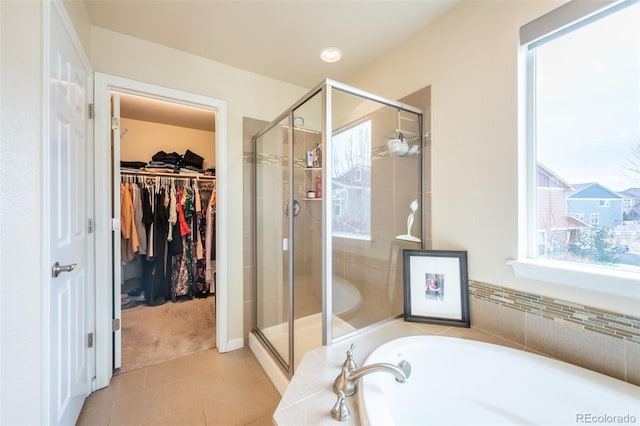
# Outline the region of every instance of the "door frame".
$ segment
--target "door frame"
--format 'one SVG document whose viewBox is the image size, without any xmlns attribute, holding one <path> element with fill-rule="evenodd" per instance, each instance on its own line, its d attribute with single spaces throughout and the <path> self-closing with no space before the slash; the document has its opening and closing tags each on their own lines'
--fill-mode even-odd
<svg viewBox="0 0 640 426">
<path fill-rule="evenodd" d="M 227 290 L 228 264 L 227 260 L 228 246 L 228 209 L 225 202 L 228 193 L 227 152 L 227 105 L 225 101 L 191 93 L 96 72 L 94 76 L 94 136 L 95 140 L 94 153 L 95 194 L 109 194 L 95 197 L 96 245 L 96 305 L 96 382 L 94 390 L 108 386 L 113 373 L 113 335 L 112 330 L 113 308 L 111 301 L 114 301 L 112 264 L 113 256 L 113 242 L 112 184 L 115 180 L 114 167 L 111 163 L 111 107 L 110 92 L 114 91 L 208 109 L 216 112 L 215 123 L 216 190 L 219 204 L 216 220 L 216 349 L 221 352 L 237 349 L 237 344 L 228 340 Z M 119 159 L 120 153 L 114 151 L 114 159 Z"/>
</svg>

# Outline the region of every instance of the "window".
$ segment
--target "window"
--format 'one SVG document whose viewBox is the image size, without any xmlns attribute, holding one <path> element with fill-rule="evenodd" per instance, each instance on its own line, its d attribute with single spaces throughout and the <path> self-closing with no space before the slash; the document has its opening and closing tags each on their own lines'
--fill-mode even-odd
<svg viewBox="0 0 640 426">
<path fill-rule="evenodd" d="M 551 13 L 521 28 L 521 42 L 526 49 L 527 101 L 527 133 L 529 176 L 536 176 L 530 184 L 529 215 L 538 219 L 529 221 L 528 257 L 619 268 L 640 273 L 640 234 L 632 230 L 640 228 L 640 215 L 629 214 L 624 208 L 625 192 L 637 187 L 640 180 L 640 77 L 640 2 L 607 2 L 612 6 L 598 10 L 604 2 L 571 2 L 562 7 L 565 12 L 585 7 L 595 9 L 564 23 L 562 13 Z M 629 247 L 629 253 L 617 253 L 615 247 Z"/>
<path fill-rule="evenodd" d="M 546 253 L 546 240 L 547 240 L 545 231 L 538 231 L 537 244 L 538 246 L 537 253 L 540 257 Z"/>
<path fill-rule="evenodd" d="M 333 203 L 332 232 L 334 236 L 349 238 L 370 240 L 371 236 L 371 121 L 367 120 L 335 133 L 332 138 L 332 199 Z"/>
<path fill-rule="evenodd" d="M 334 218 L 338 218 L 342 216 L 342 210 L 341 203 L 342 205 L 342 200 L 334 198 L 332 205 L 333 207 L 333 211 L 332 213 Z"/>
<path fill-rule="evenodd" d="M 354 181 L 357 182 L 361 182 L 362 178 L 362 169 L 359 168 L 355 170 L 354 177 Z"/>
</svg>

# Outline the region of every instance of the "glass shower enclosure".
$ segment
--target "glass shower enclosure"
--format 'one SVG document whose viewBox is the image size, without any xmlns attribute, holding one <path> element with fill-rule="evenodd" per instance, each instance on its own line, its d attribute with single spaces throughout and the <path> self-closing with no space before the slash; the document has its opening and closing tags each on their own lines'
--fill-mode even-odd
<svg viewBox="0 0 640 426">
<path fill-rule="evenodd" d="M 402 248 L 423 249 L 423 127 L 421 110 L 386 99 L 331 80 L 325 80 L 260 132 L 253 137 L 255 160 L 254 176 L 255 258 L 253 332 L 290 378 L 306 351 L 338 341 L 353 333 L 403 313 Z"/>
</svg>

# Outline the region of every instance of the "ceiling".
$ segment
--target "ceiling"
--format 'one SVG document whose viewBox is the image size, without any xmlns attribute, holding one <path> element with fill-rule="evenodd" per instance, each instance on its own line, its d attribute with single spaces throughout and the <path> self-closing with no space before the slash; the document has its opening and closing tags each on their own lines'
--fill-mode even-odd
<svg viewBox="0 0 640 426">
<path fill-rule="evenodd" d="M 355 72 L 364 68 L 376 58 L 398 45 L 456 4 L 459 0 L 353 0 L 331 1 L 290 0 L 284 1 L 260 0 L 256 1 L 240 0 L 231 1 L 207 0 L 84 0 L 92 25 L 164 45 L 306 88 L 312 88 L 326 78 L 347 82 Z M 338 47 L 345 55 L 340 62 L 332 64 L 323 63 L 319 58 L 320 49 L 329 46 Z"/>
<path fill-rule="evenodd" d="M 211 132 L 215 132 L 215 112 L 210 110 L 168 102 L 156 99 L 123 93 L 119 93 L 120 101 L 120 117 L 137 120 L 151 122 L 202 130 Z"/>
</svg>

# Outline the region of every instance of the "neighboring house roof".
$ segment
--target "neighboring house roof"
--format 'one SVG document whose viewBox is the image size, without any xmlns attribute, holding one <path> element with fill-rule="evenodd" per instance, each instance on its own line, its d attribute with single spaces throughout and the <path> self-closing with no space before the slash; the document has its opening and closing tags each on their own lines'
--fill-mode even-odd
<svg viewBox="0 0 640 426">
<path fill-rule="evenodd" d="M 567 219 L 567 223 L 569 228 L 591 227 L 592 225 L 572 216 L 568 216 Z"/>
<path fill-rule="evenodd" d="M 591 183 L 575 184 L 574 186 L 576 190 L 571 194 L 568 195 L 568 198 L 573 199 L 622 199 L 622 197 L 615 192 L 598 183 L 593 182 Z"/>
<path fill-rule="evenodd" d="M 623 198 L 628 199 L 640 199 L 640 188 L 629 188 L 625 190 L 617 193 Z"/>
<path fill-rule="evenodd" d="M 574 189 L 574 187 L 554 172 L 539 162 L 537 162 L 537 173 L 547 178 L 542 180 L 538 175 L 537 183 L 537 187 L 542 188 L 540 187 L 561 188 L 570 191 Z"/>
<path fill-rule="evenodd" d="M 333 179 L 333 182 L 339 184 L 344 187 L 368 187 L 370 180 L 371 167 L 364 165 L 354 165 L 352 167 Z M 360 179 L 356 179 L 356 174 L 359 170 L 360 174 Z"/>
</svg>

